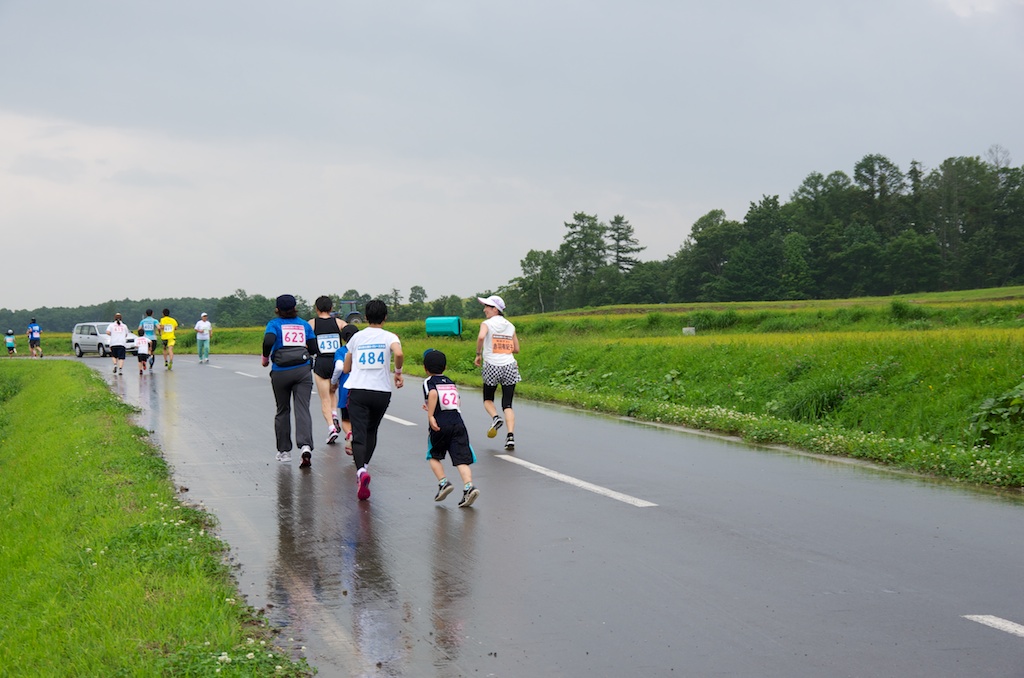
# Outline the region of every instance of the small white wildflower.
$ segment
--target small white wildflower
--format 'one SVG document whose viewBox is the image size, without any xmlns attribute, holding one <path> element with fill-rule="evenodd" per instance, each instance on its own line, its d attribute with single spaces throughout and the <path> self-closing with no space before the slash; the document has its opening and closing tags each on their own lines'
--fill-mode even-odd
<svg viewBox="0 0 1024 678">
<path fill-rule="evenodd" d="M 246 656 L 246 658 L 251 660 L 255 658 L 255 654 L 253 652 L 249 652 Z"/>
</svg>

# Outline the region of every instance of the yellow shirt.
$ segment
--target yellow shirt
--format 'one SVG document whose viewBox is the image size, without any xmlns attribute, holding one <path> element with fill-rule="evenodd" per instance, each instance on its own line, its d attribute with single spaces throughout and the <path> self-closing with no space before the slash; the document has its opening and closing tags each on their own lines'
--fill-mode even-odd
<svg viewBox="0 0 1024 678">
<path fill-rule="evenodd" d="M 159 320 L 161 330 L 160 339 L 163 340 L 175 339 L 175 330 L 178 324 L 176 320 L 168 316 L 164 316 Z"/>
</svg>

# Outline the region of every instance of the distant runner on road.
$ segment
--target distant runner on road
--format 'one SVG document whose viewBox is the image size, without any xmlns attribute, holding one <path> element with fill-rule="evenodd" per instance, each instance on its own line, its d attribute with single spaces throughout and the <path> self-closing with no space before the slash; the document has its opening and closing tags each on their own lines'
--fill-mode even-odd
<svg viewBox="0 0 1024 678">
<path fill-rule="evenodd" d="M 42 358 L 43 354 L 41 346 L 41 326 L 36 322 L 36 318 L 32 317 L 26 331 L 27 336 L 30 349 L 30 357 L 34 357 Z"/>
<path fill-rule="evenodd" d="M 153 315 L 153 309 L 146 309 L 146 316 L 139 322 L 138 329 L 143 330 L 147 338 L 150 342 L 150 348 L 148 362 L 148 367 L 152 370 L 155 360 L 156 349 L 158 344 L 159 332 L 159 322 Z"/>
<path fill-rule="evenodd" d="M 160 337 L 163 347 L 163 355 L 165 362 L 165 368 L 169 370 L 173 369 L 173 363 L 175 339 L 175 333 L 178 323 L 174 318 L 170 316 L 170 309 L 164 308 L 162 317 L 159 322 L 160 330 Z"/>
<path fill-rule="evenodd" d="M 207 313 L 203 312 L 199 321 L 196 322 L 194 329 L 196 333 L 197 353 L 199 359 L 199 363 L 209 363 L 209 348 L 212 335 L 212 325 L 209 321 Z"/>
<path fill-rule="evenodd" d="M 114 374 L 123 374 L 123 366 L 127 350 L 127 338 L 132 332 L 128 325 L 122 322 L 122 313 L 115 313 L 115 320 L 107 326 L 106 334 L 110 337 L 109 346 L 113 364 L 114 366 L 113 370 Z"/>
</svg>

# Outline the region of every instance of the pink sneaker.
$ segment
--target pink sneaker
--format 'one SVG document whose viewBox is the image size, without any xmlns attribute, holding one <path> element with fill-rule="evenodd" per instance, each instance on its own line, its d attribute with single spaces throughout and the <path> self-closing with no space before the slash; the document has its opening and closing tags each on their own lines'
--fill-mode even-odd
<svg viewBox="0 0 1024 678">
<path fill-rule="evenodd" d="M 369 486 L 371 479 L 369 472 L 365 472 L 359 475 L 357 497 L 360 500 L 367 500 L 370 496 L 370 491 Z"/>
</svg>

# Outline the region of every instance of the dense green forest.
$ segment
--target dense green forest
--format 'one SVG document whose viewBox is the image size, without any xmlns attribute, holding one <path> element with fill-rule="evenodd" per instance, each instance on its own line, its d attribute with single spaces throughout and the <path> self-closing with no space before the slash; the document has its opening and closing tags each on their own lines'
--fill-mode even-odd
<svg viewBox="0 0 1024 678">
<path fill-rule="evenodd" d="M 811 172 L 785 203 L 773 195 L 751 203 L 743 221 L 728 220 L 723 210 L 713 210 L 697 220 L 679 251 L 662 261 L 641 261 L 637 255 L 644 249 L 635 237 L 632 225 L 621 215 L 605 223 L 583 211 L 574 214 L 558 250 L 531 250 L 521 261 L 522 274 L 499 291 L 518 314 L 614 304 L 826 299 L 996 287 L 1024 283 L 1024 167 L 1010 167 L 1007 151 L 997 146 L 981 157 L 953 157 L 929 172 L 917 161 L 905 172 L 883 155 L 868 155 L 855 164 L 852 177 L 843 171 Z"/>
<path fill-rule="evenodd" d="M 500 292 L 515 315 L 615 304 L 628 304 L 829 299 L 998 287 L 1024 283 L 1024 167 L 1012 167 L 1006 150 L 995 145 L 982 157 L 952 157 L 930 171 L 915 160 L 905 172 L 883 155 L 867 155 L 854 165 L 852 176 L 842 171 L 810 173 L 785 203 L 773 195 L 751 203 L 743 221 L 728 220 L 723 210 L 713 210 L 698 219 L 678 251 L 661 262 L 640 260 L 643 250 L 628 219 L 620 214 L 605 222 L 583 211 L 573 214 L 557 250 L 530 250 L 520 262 L 522 274 L 500 288 L 429 300 L 423 287 L 413 286 L 405 298 L 397 288 L 376 296 L 388 301 L 392 320 L 413 320 L 439 315 L 474 317 L 480 313 L 475 297 Z M 32 315 L 49 331 L 69 331 L 77 321 L 109 319 L 119 310 L 127 319 L 142 318 L 147 307 L 159 314 L 166 306 L 183 325 L 190 326 L 204 310 L 219 327 L 264 325 L 273 309 L 273 299 L 239 290 L 224 298 L 110 301 L 90 307 L 20 310 L 0 309 L 0 327 L 21 334 Z M 374 296 L 350 290 L 333 298 L 364 302 Z M 300 314 L 311 317 L 311 300 L 300 299 Z"/>
</svg>

